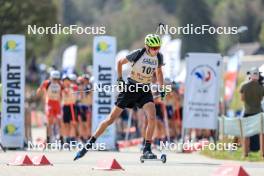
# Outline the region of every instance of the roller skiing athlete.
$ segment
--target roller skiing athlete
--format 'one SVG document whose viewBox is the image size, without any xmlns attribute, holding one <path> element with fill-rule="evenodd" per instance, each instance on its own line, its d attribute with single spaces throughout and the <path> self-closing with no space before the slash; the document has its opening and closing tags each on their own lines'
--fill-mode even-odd
<svg viewBox="0 0 264 176">
<path fill-rule="evenodd" d="M 156 115 L 156 111 L 151 90 L 146 91 L 142 88 L 145 86 L 150 86 L 152 79 L 154 73 L 156 73 L 157 79 L 158 84 L 162 87 L 164 84 L 162 68 L 163 64 L 163 57 L 159 50 L 161 46 L 161 40 L 159 36 L 155 34 L 148 34 L 145 38 L 145 47 L 134 51 L 122 59 L 117 62 L 117 67 L 118 77 L 117 81 L 119 86 L 121 85 L 126 87 L 128 91 L 121 91 L 118 96 L 114 106 L 111 112 L 108 117 L 101 122 L 99 126 L 95 132 L 82 149 L 78 151 L 74 159 L 76 160 L 82 157 L 86 154 L 89 149 L 91 149 L 96 140 L 105 130 L 109 126 L 117 119 L 125 108 L 132 108 L 136 105 L 138 108 L 142 108 L 145 112 L 148 121 L 146 131 L 144 138 L 145 143 L 144 144 L 142 157 L 145 159 L 157 159 L 156 155 L 152 153 L 151 148 L 151 142 L 154 131 L 155 125 Z M 131 68 L 130 74 L 128 78 L 128 83 L 125 83 L 122 77 L 122 65 L 126 64 L 130 62 Z M 160 92 L 160 96 L 164 98 L 166 93 L 164 89 Z M 135 91 L 130 88 L 140 87 Z"/>
</svg>

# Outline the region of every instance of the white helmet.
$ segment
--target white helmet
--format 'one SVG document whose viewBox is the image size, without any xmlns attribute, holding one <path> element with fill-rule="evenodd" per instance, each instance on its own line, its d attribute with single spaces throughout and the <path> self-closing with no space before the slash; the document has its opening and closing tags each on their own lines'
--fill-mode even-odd
<svg viewBox="0 0 264 176">
<path fill-rule="evenodd" d="M 69 74 L 69 79 L 72 81 L 76 81 L 77 79 L 77 78 L 76 74 Z"/>
<path fill-rule="evenodd" d="M 55 79 L 60 79 L 60 72 L 56 70 L 54 70 L 50 72 L 50 78 Z"/>
</svg>

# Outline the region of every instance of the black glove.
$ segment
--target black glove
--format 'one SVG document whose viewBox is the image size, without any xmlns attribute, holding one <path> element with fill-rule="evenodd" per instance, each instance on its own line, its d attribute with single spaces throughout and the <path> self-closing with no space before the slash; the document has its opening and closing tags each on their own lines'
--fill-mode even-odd
<svg viewBox="0 0 264 176">
<path fill-rule="evenodd" d="M 118 85 L 123 84 L 125 84 L 125 81 L 121 78 L 123 77 L 121 77 L 117 79 Z"/>
</svg>

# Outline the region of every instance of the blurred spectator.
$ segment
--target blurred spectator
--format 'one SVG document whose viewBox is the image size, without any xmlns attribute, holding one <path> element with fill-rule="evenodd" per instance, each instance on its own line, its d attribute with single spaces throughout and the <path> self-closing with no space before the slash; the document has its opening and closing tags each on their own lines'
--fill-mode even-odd
<svg viewBox="0 0 264 176">
<path fill-rule="evenodd" d="M 34 56 L 33 56 L 30 63 L 29 64 L 28 68 L 28 72 L 26 72 L 27 74 L 26 76 L 26 80 L 29 82 L 36 82 L 39 78 L 38 69 L 36 61 L 36 57 Z"/>
<path fill-rule="evenodd" d="M 242 84 L 240 91 L 241 95 L 241 99 L 244 103 L 245 112 L 244 113 L 244 117 L 246 117 L 254 115 L 259 113 L 262 112 L 261 103 L 262 99 L 264 95 L 264 88 L 259 82 L 259 72 L 257 68 L 252 68 L 248 73 L 249 77 L 249 81 L 245 82 L 247 83 Z M 259 150 L 259 135 L 256 135 L 251 137 L 249 138 L 251 139 L 245 138 L 243 140 L 243 156 L 246 157 L 248 156 L 248 152 L 251 151 L 255 151 Z"/>
<path fill-rule="evenodd" d="M 91 124 L 92 104 L 92 86 L 90 83 L 90 76 L 87 74 L 80 76 L 77 81 L 78 85 L 79 92 L 78 97 L 78 101 L 77 105 L 79 120 L 79 128 L 80 132 L 79 132 L 81 140 L 84 142 L 90 138 L 91 136 Z"/>
<path fill-rule="evenodd" d="M 58 120 L 61 113 L 61 94 L 63 89 L 61 84 L 60 81 L 60 72 L 58 71 L 52 71 L 50 74 L 50 79 L 44 81 L 40 86 L 37 91 L 37 96 L 40 96 L 41 92 L 44 92 L 45 100 L 45 104 L 46 116 L 48 121 L 47 128 L 47 143 L 51 142 L 52 137 L 54 137 L 53 130 L 54 132 L 54 128 L 58 125 L 59 120 Z"/>
</svg>

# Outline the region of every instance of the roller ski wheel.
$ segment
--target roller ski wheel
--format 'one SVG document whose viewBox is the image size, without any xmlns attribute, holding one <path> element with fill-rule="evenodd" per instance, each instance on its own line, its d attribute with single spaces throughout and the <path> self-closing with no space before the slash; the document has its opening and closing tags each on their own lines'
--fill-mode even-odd
<svg viewBox="0 0 264 176">
<path fill-rule="evenodd" d="M 151 152 L 147 152 L 145 153 L 141 156 L 140 157 L 140 162 L 143 163 L 146 161 L 161 161 L 162 163 L 166 163 L 167 159 L 167 156 L 164 154 L 161 155 L 160 158 L 157 158 L 157 156 Z"/>
<path fill-rule="evenodd" d="M 142 155 L 140 158 L 140 162 L 143 163 L 144 163 L 144 159 Z"/>
<path fill-rule="evenodd" d="M 160 158 L 162 162 L 162 163 L 166 163 L 167 159 L 166 155 L 164 154 L 162 154 Z"/>
</svg>

